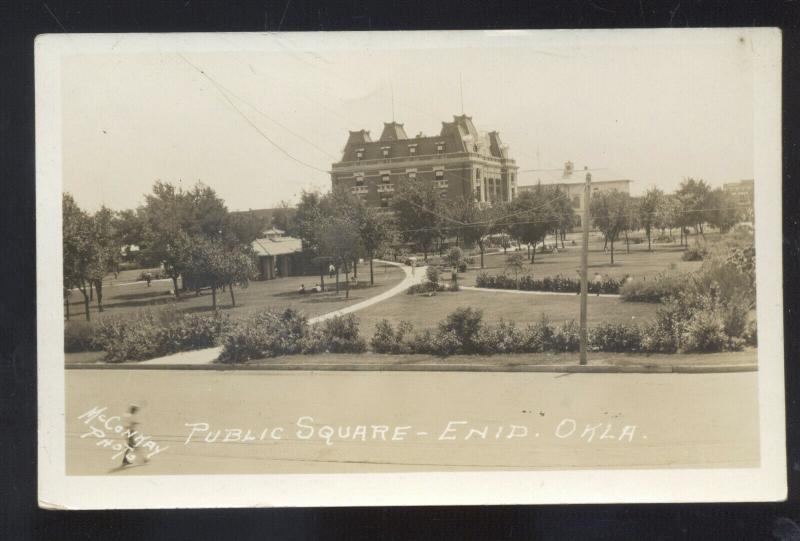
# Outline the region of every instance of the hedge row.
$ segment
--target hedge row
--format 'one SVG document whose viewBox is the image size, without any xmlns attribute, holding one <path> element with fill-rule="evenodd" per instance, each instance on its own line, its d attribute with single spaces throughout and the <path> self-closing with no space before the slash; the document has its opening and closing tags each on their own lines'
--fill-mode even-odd
<svg viewBox="0 0 800 541">
<path fill-rule="evenodd" d="M 230 324 L 228 318 L 222 315 L 199 315 L 166 310 L 162 311 L 143 312 L 133 317 L 124 318 L 112 316 L 106 317 L 96 322 L 69 322 L 65 327 L 65 352 L 90 351 L 105 351 L 104 360 L 108 362 L 137 361 L 150 359 L 182 351 L 205 348 L 214 346 L 217 338 L 229 328 Z"/>
<path fill-rule="evenodd" d="M 217 360 L 222 363 L 238 363 L 283 355 L 323 353 L 363 353 L 366 349 L 366 342 L 359 336 L 358 321 L 352 314 L 333 317 L 313 326 L 309 324 L 306 317 L 291 309 L 282 312 L 268 311 L 261 312 L 245 320 L 236 323 L 223 335 L 221 341 L 223 349 Z"/>
<path fill-rule="evenodd" d="M 490 354 L 556 352 L 570 352 L 579 350 L 579 327 L 573 320 L 560 325 L 554 325 L 544 317 L 537 323 L 519 327 L 512 321 L 501 321 L 496 325 L 483 324 L 481 311 L 470 308 L 459 308 L 438 325 L 437 329 L 426 329 L 416 332 L 410 322 L 401 320 L 395 328 L 388 320 L 380 321 L 370 343 L 374 352 L 393 354 L 430 354 L 444 356 L 459 354 Z M 728 328 L 724 315 L 701 309 L 684 321 L 678 321 L 676 308 L 660 309 L 654 322 L 643 325 L 615 323 L 603 323 L 589 330 L 589 347 L 595 351 L 635 353 L 715 352 L 740 349 L 746 345 L 756 345 L 755 322 L 738 329 Z"/>
<path fill-rule="evenodd" d="M 485 273 L 479 273 L 476 280 L 476 286 L 480 288 L 503 289 L 515 289 L 529 291 L 564 292 L 578 293 L 580 289 L 580 280 L 561 276 L 547 277 L 540 279 L 535 279 L 528 275 L 517 278 L 505 274 L 497 275 L 489 275 Z M 590 279 L 588 289 L 590 293 L 618 294 L 623 283 L 619 280 L 607 277 L 598 282 Z"/>
</svg>

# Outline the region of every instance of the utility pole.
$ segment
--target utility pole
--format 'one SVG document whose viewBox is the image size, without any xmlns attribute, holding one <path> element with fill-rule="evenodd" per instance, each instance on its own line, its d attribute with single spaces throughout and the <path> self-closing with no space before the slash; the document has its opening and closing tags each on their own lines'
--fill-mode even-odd
<svg viewBox="0 0 800 541">
<path fill-rule="evenodd" d="M 588 334 L 587 321 L 588 285 L 588 252 L 589 230 L 590 213 L 589 209 L 591 189 L 591 173 L 587 171 L 585 180 L 584 191 L 584 204 L 582 220 L 582 238 L 583 242 L 581 255 L 580 314 L 580 365 L 587 365 Z"/>
</svg>

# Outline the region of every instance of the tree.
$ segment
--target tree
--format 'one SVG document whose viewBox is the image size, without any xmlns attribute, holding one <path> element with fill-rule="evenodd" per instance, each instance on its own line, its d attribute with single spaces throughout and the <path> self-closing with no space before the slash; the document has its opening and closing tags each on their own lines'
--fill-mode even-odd
<svg viewBox="0 0 800 541">
<path fill-rule="evenodd" d="M 152 193 L 145 196 L 145 204 L 140 210 L 145 223 L 145 244 L 144 252 L 147 259 L 162 265 L 166 274 L 173 280 L 175 298 L 179 297 L 178 279 L 192 262 L 191 243 L 200 238 L 221 240 L 227 236 L 235 239 L 236 231 L 225 231 L 228 224 L 228 212 L 224 203 L 211 188 L 198 182 L 191 190 L 185 191 L 168 183 L 158 181 L 154 184 Z"/>
<path fill-rule="evenodd" d="M 515 279 L 515 283 L 517 283 L 519 274 L 524 271 L 524 266 L 525 258 L 523 254 L 516 252 L 508 256 L 506 260 L 506 269 L 510 270 L 514 273 Z"/>
<path fill-rule="evenodd" d="M 545 236 L 556 228 L 559 218 L 555 215 L 553 200 L 557 193 L 538 184 L 534 189 L 520 194 L 508 207 L 510 212 L 503 220 L 507 220 L 509 231 L 514 238 L 532 248 L 529 258 L 532 265 L 535 261 L 535 252 L 537 244 L 544 241 Z"/>
<path fill-rule="evenodd" d="M 664 230 L 668 228 L 670 237 L 672 240 L 672 229 L 678 226 L 678 222 L 680 215 L 680 205 L 677 199 L 674 195 L 670 195 L 664 194 L 656 210 L 656 216 L 655 227 L 661 229 L 663 234 Z"/>
<path fill-rule="evenodd" d="M 296 228 L 296 224 L 294 218 L 295 211 L 287 201 L 281 201 L 273 213 L 271 226 L 284 231 L 287 236 L 298 236 L 298 232 Z"/>
<path fill-rule="evenodd" d="M 225 242 L 228 246 L 250 246 L 253 241 L 261 237 L 267 225 L 265 218 L 256 215 L 251 213 L 237 213 L 229 213 L 224 220 L 222 227 L 223 235 Z"/>
<path fill-rule="evenodd" d="M 94 245 L 94 260 L 89 269 L 89 276 L 90 284 L 93 284 L 96 292 L 98 308 L 99 313 L 104 311 L 102 300 L 103 291 L 102 286 L 104 277 L 110 272 L 118 272 L 121 255 L 121 246 L 118 240 L 118 236 L 114 229 L 114 212 L 104 206 L 90 218 L 91 224 L 91 241 Z"/>
<path fill-rule="evenodd" d="M 710 192 L 708 200 L 709 206 L 706 214 L 706 218 L 709 225 L 717 228 L 720 232 L 725 233 L 734 227 L 742 218 L 742 213 L 739 208 L 736 201 L 732 195 L 721 188 L 716 188 Z"/>
<path fill-rule="evenodd" d="M 614 243 L 618 240 L 619 236 L 629 228 L 630 220 L 630 195 L 616 190 L 597 192 L 591 197 L 591 212 L 593 224 L 603 233 L 605 238 L 610 245 L 611 264 L 614 265 Z"/>
<path fill-rule="evenodd" d="M 341 269 L 345 272 L 346 284 L 346 298 L 349 298 L 349 281 L 350 263 L 354 260 L 361 249 L 361 240 L 358 229 L 353 221 L 344 216 L 332 216 L 323 220 L 319 233 L 320 241 L 320 253 L 330 258 L 335 262 L 337 269 Z"/>
<path fill-rule="evenodd" d="M 358 213 L 356 217 L 356 224 L 360 237 L 361 243 L 369 260 L 370 274 L 370 284 L 374 286 L 374 281 L 373 260 L 376 254 L 392 237 L 392 231 L 391 224 L 387 218 L 375 209 L 361 205 L 358 209 Z"/>
<path fill-rule="evenodd" d="M 476 202 L 470 202 L 468 209 L 471 211 L 463 214 L 467 219 L 467 224 L 463 229 L 463 235 L 464 239 L 467 244 L 477 244 L 480 252 L 480 266 L 484 269 L 484 258 L 487 240 L 498 229 L 498 225 L 504 214 L 503 207 L 498 206 L 486 207 L 480 207 Z"/>
<path fill-rule="evenodd" d="M 92 288 L 96 288 L 98 301 L 98 310 L 103 312 L 102 297 L 102 280 L 118 262 L 120 251 L 112 228 L 113 212 L 103 206 L 93 217 L 81 209 L 70 194 L 65 193 L 62 198 L 63 287 L 67 290 L 75 287 L 80 290 L 84 298 L 85 318 L 90 321 L 90 306 Z"/>
<path fill-rule="evenodd" d="M 414 242 L 423 253 L 426 261 L 435 239 L 439 237 L 444 205 L 437 189 L 432 183 L 427 183 L 421 180 L 409 180 L 398 187 L 392 200 L 392 207 L 395 211 L 398 226 L 402 239 L 408 242 Z"/>
<path fill-rule="evenodd" d="M 572 203 L 564 192 L 563 192 L 556 186 L 551 194 L 553 213 L 556 219 L 556 228 L 554 232 L 560 241 L 563 249 L 566 235 L 576 224 L 576 217 Z"/>
<path fill-rule="evenodd" d="M 644 229 L 647 237 L 648 245 L 648 251 L 652 251 L 651 242 L 652 229 L 660 223 L 659 218 L 659 212 L 663 205 L 664 198 L 664 194 L 660 189 L 653 187 L 647 191 L 641 199 L 639 206 L 639 223 Z"/>
<path fill-rule="evenodd" d="M 689 226 L 694 227 L 696 233 L 703 235 L 703 225 L 707 220 L 708 215 L 707 210 L 710 206 L 710 187 L 702 180 L 696 180 L 690 177 L 684 180 L 677 191 L 676 196 L 680 204 L 681 218 L 678 220 L 683 232 L 683 228 Z"/>
<path fill-rule="evenodd" d="M 133 260 L 135 256 L 131 249 L 133 247 L 141 248 L 145 238 L 145 224 L 142 216 L 136 210 L 130 209 L 118 211 L 114 217 L 113 224 L 117 244 L 122 247 L 122 257 L 127 260 Z"/>
<path fill-rule="evenodd" d="M 64 193 L 62 197 L 62 229 L 63 257 L 62 257 L 64 289 L 68 291 L 73 288 L 78 288 L 84 299 L 85 320 L 90 321 L 90 306 L 89 289 L 92 285 L 89 281 L 90 268 L 94 257 L 92 242 L 91 222 L 87 213 L 81 210 L 70 194 Z"/>
</svg>

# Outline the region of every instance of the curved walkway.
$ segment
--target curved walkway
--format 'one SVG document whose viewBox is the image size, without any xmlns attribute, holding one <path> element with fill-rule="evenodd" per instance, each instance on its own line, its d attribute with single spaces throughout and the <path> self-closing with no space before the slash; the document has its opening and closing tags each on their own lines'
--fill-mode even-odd
<svg viewBox="0 0 800 541">
<path fill-rule="evenodd" d="M 544 295 L 554 295 L 571 296 L 575 297 L 579 294 L 568 292 L 559 292 L 537 291 L 533 291 L 512 289 L 487 288 L 467 286 L 461 286 L 461 289 L 465 290 L 482 292 L 499 293 L 521 294 Z M 589 293 L 589 296 L 596 297 L 620 298 L 620 294 L 599 294 Z"/>
<path fill-rule="evenodd" d="M 402 281 L 387 291 L 341 309 L 308 319 L 310 324 L 314 324 L 338 316 L 354 312 L 368 307 L 392 297 L 421 282 L 425 279 L 426 267 L 418 267 L 412 272 L 411 268 L 400 263 L 376 259 L 375 262 L 396 266 L 403 269 L 406 276 Z M 222 351 L 221 347 L 209 348 L 182 352 L 135 363 L 137 365 L 192 365 L 212 363 Z"/>
</svg>

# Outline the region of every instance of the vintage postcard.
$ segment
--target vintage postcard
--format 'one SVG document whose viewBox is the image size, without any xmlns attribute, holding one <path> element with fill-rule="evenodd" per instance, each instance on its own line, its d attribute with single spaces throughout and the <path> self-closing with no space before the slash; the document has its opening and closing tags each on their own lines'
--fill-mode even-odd
<svg viewBox="0 0 800 541">
<path fill-rule="evenodd" d="M 39 505 L 59 509 L 744 501 L 781 500 L 786 495 L 781 264 L 781 34 L 776 28 L 661 30 L 44 35 L 36 41 Z"/>
</svg>

